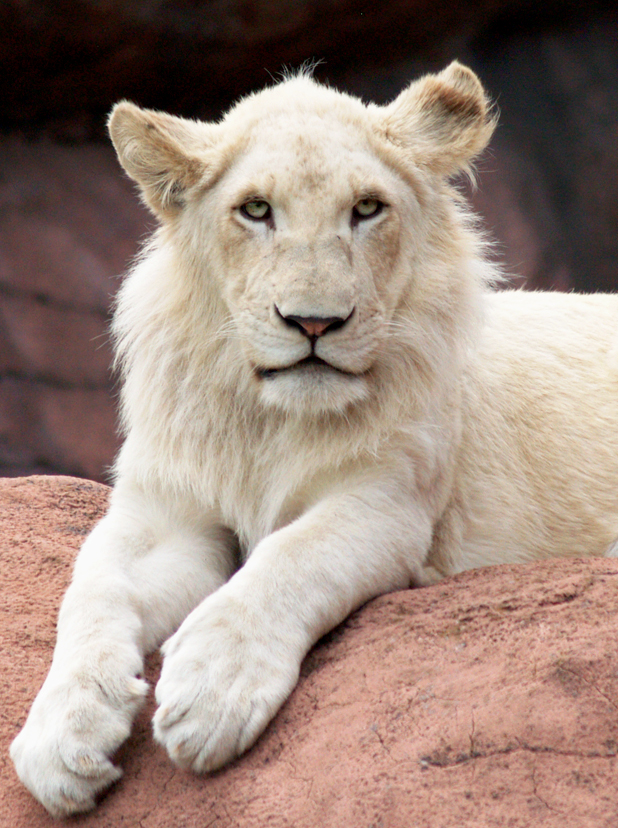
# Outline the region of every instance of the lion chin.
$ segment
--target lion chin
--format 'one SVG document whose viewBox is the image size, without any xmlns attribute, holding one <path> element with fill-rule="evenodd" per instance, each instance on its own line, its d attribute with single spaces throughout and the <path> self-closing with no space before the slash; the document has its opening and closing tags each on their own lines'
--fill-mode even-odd
<svg viewBox="0 0 618 828">
<path fill-rule="evenodd" d="M 260 398 L 265 405 L 275 407 L 297 416 L 307 415 L 314 416 L 331 412 L 340 414 L 353 405 L 360 403 L 369 396 L 369 386 L 366 374 L 357 374 L 343 370 L 314 355 L 311 355 L 290 365 L 276 368 L 256 368 L 254 372 L 259 384 Z"/>
</svg>

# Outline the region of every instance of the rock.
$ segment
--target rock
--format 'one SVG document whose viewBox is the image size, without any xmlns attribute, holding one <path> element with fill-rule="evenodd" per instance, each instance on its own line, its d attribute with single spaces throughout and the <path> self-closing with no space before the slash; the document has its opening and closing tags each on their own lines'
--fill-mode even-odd
<svg viewBox="0 0 618 828">
<path fill-rule="evenodd" d="M 253 749 L 217 774 L 199 778 L 176 769 L 151 738 L 152 697 L 117 759 L 125 769 L 124 777 L 102 800 L 97 811 L 78 820 L 80 826 L 164 828 L 233 828 L 301 828 L 362 826 L 379 828 L 528 828 L 539 825 L 549 828 L 611 828 L 618 820 L 615 780 L 618 767 L 618 661 L 615 644 L 618 608 L 618 561 L 610 559 L 548 561 L 524 566 L 500 566 L 469 572 L 431 587 L 395 593 L 372 601 L 319 643 L 307 657 L 297 689 Z M 106 506 L 108 490 L 100 484 L 65 478 L 34 478 L 0 481 L 1 601 L 3 640 L 0 656 L 3 714 L 0 720 L 1 824 L 15 828 L 50 828 L 57 825 L 18 783 L 6 752 L 21 723 L 51 661 L 57 607 L 69 578 L 71 562 L 84 535 Z M 156 682 L 158 658 L 150 659 L 147 676 Z"/>
<path fill-rule="evenodd" d="M 508 269 L 530 288 L 615 292 L 618 288 L 618 156 L 615 150 L 615 137 L 618 130 L 618 20 L 615 14 L 587 20 L 571 30 L 531 31 L 497 35 L 496 31 L 475 46 L 471 61 L 499 106 L 500 121 L 489 151 L 481 161 L 481 178 L 475 201 L 501 246 L 499 252 Z"/>
<path fill-rule="evenodd" d="M 131 183 L 119 173 L 112 147 L 93 145 L 70 147 L 44 139 L 32 142 L 15 136 L 4 139 L 0 162 L 0 463 L 4 473 L 59 470 L 102 480 L 117 448 L 108 328 L 113 297 L 120 283 L 118 278 L 134 254 L 150 220 L 133 192 Z"/>
<path fill-rule="evenodd" d="M 481 0 L 474 4 L 433 0 L 388 0 L 379 4 L 363 3 L 360 8 L 356 0 L 234 0 L 204 0 L 194 3 L 147 0 L 129 4 L 120 0 L 67 0 L 61 4 L 52 0 L 7 1 L 0 10 L 0 77 L 11 78 L 0 97 L 0 122 L 14 126 L 34 123 L 63 124 L 64 133 L 79 138 L 97 129 L 95 121 L 117 98 L 136 98 L 140 103 L 188 113 L 215 114 L 221 103 L 268 81 L 268 71 L 278 73 L 283 65 L 299 65 L 307 59 L 322 58 L 332 67 L 355 66 L 360 59 L 370 67 L 390 65 L 399 60 L 439 53 L 441 44 L 452 37 L 477 32 L 502 11 L 525 6 L 525 0 Z"/>
</svg>

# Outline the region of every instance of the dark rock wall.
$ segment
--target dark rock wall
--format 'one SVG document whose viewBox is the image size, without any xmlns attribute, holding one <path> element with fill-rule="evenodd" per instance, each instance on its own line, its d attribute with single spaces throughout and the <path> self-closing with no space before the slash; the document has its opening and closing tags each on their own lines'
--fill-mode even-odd
<svg viewBox="0 0 618 828">
<path fill-rule="evenodd" d="M 528 285 L 546 289 L 574 289 L 580 291 L 616 291 L 618 280 L 618 17 L 610 13 L 575 26 L 503 36 L 497 45 L 487 34 L 473 49 L 470 62 L 482 76 L 500 109 L 500 123 L 490 151 L 481 164 L 484 173 L 475 202 L 502 246 L 500 252 L 511 274 L 522 276 Z"/>
<path fill-rule="evenodd" d="M 471 64 L 482 78 L 501 109 L 500 125 L 491 147 L 479 164 L 479 189 L 469 194 L 496 241 L 495 254 L 517 285 L 536 288 L 614 291 L 618 286 L 618 3 L 597 1 L 585 5 L 568 0 L 533 3 L 528 0 L 479 0 L 475 4 L 430 0 L 392 0 L 379 4 L 361 0 L 135 0 L 5 0 L 0 7 L 0 475 L 56 471 L 104 480 L 118 444 L 107 328 L 118 280 L 152 223 L 117 166 L 104 134 L 105 112 L 121 97 L 189 116 L 216 117 L 236 96 L 263 85 L 284 66 L 322 58 L 316 77 L 380 103 L 393 97 L 416 73 L 440 67 L 455 57 Z"/>
<path fill-rule="evenodd" d="M 529 5 L 525 0 L 477 0 L 473 3 L 442 0 L 388 0 L 378 3 L 367 0 L 170 0 L 5 0 L 0 6 L 0 77 L 12 78 L 0 100 L 0 120 L 10 125 L 62 122 L 73 116 L 85 127 L 88 115 L 105 112 L 113 100 L 124 96 L 138 99 L 142 104 L 202 115 L 214 115 L 226 101 L 269 80 L 265 70 L 275 73 L 285 64 L 298 65 L 307 59 L 324 58 L 330 71 L 339 74 L 348 67 L 385 67 L 414 55 L 422 59 L 440 56 L 448 39 L 464 37 L 479 30 L 505 10 L 519 10 Z M 549 0 L 549 6 L 561 10 L 571 3 Z"/>
<path fill-rule="evenodd" d="M 0 156 L 0 475 L 15 475 L 31 469 L 43 473 L 56 470 L 101 480 L 117 449 L 113 380 L 110 373 L 111 353 L 107 334 L 113 296 L 119 284 L 119 277 L 134 254 L 151 221 L 149 216 L 134 195 L 130 182 L 120 174 L 111 147 L 88 143 L 70 146 L 42 138 L 30 142 L 13 135 L 3 138 Z"/>
</svg>

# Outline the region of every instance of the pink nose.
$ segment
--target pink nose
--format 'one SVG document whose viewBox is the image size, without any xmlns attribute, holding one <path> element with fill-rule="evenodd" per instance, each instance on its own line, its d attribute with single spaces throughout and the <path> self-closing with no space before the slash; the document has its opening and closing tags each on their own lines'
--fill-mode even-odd
<svg viewBox="0 0 618 828">
<path fill-rule="evenodd" d="M 344 326 L 351 317 L 354 311 L 353 311 L 345 318 L 336 316 L 323 318 L 317 317 L 306 317 L 294 315 L 284 316 L 276 309 L 278 314 L 285 323 L 290 326 L 298 329 L 311 340 L 315 340 L 330 331 L 336 330 Z"/>
<path fill-rule="evenodd" d="M 343 320 L 338 317 L 319 318 L 309 317 L 301 317 L 292 316 L 286 317 L 286 321 L 291 322 L 299 327 L 308 337 L 320 337 L 329 329 L 333 326 L 340 326 Z"/>
</svg>

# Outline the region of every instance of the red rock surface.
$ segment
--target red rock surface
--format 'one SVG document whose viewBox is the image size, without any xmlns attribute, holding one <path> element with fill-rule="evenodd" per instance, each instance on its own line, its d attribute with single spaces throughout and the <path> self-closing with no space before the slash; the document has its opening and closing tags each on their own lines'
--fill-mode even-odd
<svg viewBox="0 0 618 828">
<path fill-rule="evenodd" d="M 371 602 L 320 643 L 307 657 L 299 686 L 252 751 L 212 777 L 198 777 L 176 770 L 150 736 L 152 698 L 118 759 L 126 774 L 93 813 L 70 821 L 72 825 L 97 828 L 265 828 L 596 828 L 618 826 L 618 658 L 615 644 L 618 609 L 618 560 L 548 561 L 528 566 L 502 566 L 471 572 L 426 589 L 394 593 Z M 0 481 L 0 609 L 3 634 L 0 652 L 0 683 L 3 705 L 0 721 L 0 827 L 47 828 L 57 825 L 19 784 L 6 753 L 45 674 L 51 658 L 56 613 L 79 542 L 104 509 L 108 490 L 99 484 L 66 478 L 32 478 Z M 152 658 L 147 672 L 151 682 L 156 680 L 157 660 Z"/>
</svg>

